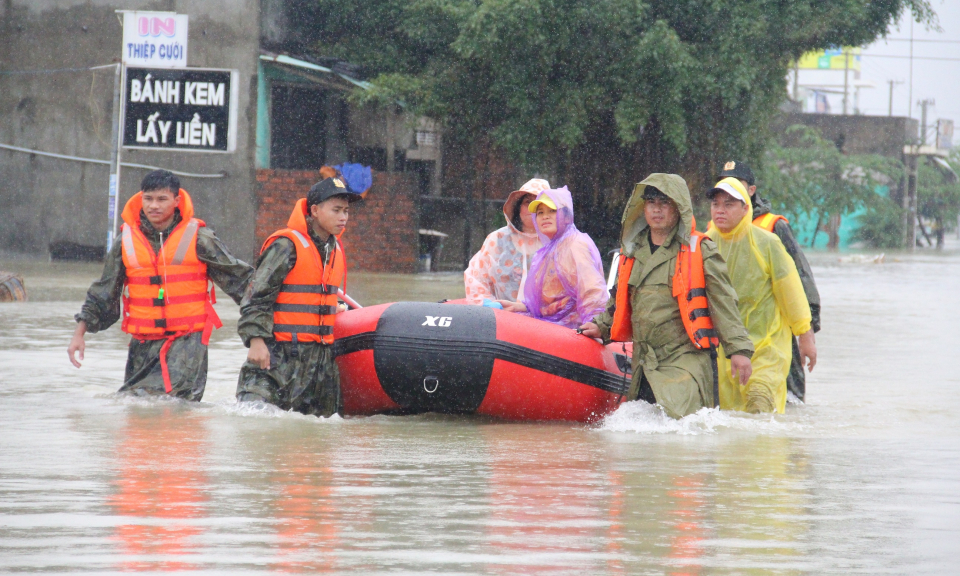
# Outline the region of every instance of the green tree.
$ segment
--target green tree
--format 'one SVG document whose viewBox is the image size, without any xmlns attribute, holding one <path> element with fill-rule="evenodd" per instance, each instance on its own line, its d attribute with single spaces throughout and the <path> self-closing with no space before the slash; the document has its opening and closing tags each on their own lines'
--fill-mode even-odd
<svg viewBox="0 0 960 576">
<path fill-rule="evenodd" d="M 758 177 L 763 184 L 764 194 L 777 209 L 788 215 L 805 214 L 816 218 L 819 224 L 828 222 L 831 216 L 844 216 L 887 199 L 877 194 L 877 189 L 895 187 L 903 176 L 903 164 L 897 160 L 873 154 L 859 155 L 842 154 L 833 142 L 823 139 L 815 129 L 799 125 L 788 127 L 786 137 L 796 144 L 786 147 L 775 144 L 770 145 Z"/>
<path fill-rule="evenodd" d="M 683 173 L 695 192 L 714 177 L 718 162 L 733 157 L 760 160 L 769 138 L 766 127 L 786 97 L 785 79 L 791 62 L 807 51 L 838 45 L 861 45 L 879 38 L 906 9 L 920 22 L 935 21 L 927 0 L 653 0 L 314 0 L 308 20 L 318 39 L 317 51 L 361 64 L 373 72 L 376 89 L 363 95 L 366 100 L 404 103 L 410 111 L 439 119 L 445 126 L 445 143 L 471 167 L 484 146 L 495 147 L 528 172 L 542 172 L 573 189 L 586 232 L 615 236 L 623 200 L 635 183 L 654 170 Z"/>
<path fill-rule="evenodd" d="M 933 221 L 933 230 L 937 249 L 942 249 L 944 244 L 944 235 L 947 229 L 953 229 L 960 214 L 960 185 L 956 176 L 960 171 L 960 149 L 955 149 L 947 160 L 950 169 L 936 165 L 933 160 L 921 161 L 918 166 L 917 195 L 918 213 L 922 218 Z M 929 243 L 932 242 L 921 221 L 921 231 Z"/>
</svg>

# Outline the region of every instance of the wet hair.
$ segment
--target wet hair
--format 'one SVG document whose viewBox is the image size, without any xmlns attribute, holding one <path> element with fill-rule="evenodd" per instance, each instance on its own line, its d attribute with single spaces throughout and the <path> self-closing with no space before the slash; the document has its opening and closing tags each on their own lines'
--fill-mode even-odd
<svg viewBox="0 0 960 576">
<path fill-rule="evenodd" d="M 521 213 L 523 198 L 527 195 L 525 194 L 519 198 L 519 199 L 515 204 L 511 216 L 511 222 L 516 229 L 522 232 L 524 231 L 523 220 L 522 222 Z"/>
<path fill-rule="evenodd" d="M 657 188 L 650 185 L 646 185 L 642 195 L 643 199 L 646 200 L 664 199 L 672 201 L 669 197 Z"/>
<path fill-rule="evenodd" d="M 151 172 L 146 175 L 141 182 L 141 191 L 145 192 L 165 190 L 170 189 L 175 197 L 179 194 L 180 186 L 180 182 L 176 175 L 171 172 L 166 170 L 159 169 Z"/>
</svg>

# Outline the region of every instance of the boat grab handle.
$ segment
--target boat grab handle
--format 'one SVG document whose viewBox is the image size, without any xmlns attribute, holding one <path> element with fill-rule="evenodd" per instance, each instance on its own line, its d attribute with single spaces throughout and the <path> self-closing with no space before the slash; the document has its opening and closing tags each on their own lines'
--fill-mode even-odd
<svg viewBox="0 0 960 576">
<path fill-rule="evenodd" d="M 439 381 L 437 377 L 432 375 L 429 375 L 424 378 L 423 383 L 424 390 L 429 394 L 435 393 L 439 385 Z M 428 386 L 432 385 L 432 389 Z"/>
</svg>

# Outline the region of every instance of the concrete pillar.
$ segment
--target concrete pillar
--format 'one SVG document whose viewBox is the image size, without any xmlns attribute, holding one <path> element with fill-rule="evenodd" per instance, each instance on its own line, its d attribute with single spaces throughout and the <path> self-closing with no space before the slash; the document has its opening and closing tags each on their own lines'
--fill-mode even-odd
<svg viewBox="0 0 960 576">
<path fill-rule="evenodd" d="M 902 224 L 904 248 L 910 252 L 914 251 L 916 246 L 917 172 L 918 174 L 918 156 L 912 154 L 906 156 L 907 168 L 907 185 L 903 198 L 903 202 L 902 206 L 904 211 Z"/>
</svg>

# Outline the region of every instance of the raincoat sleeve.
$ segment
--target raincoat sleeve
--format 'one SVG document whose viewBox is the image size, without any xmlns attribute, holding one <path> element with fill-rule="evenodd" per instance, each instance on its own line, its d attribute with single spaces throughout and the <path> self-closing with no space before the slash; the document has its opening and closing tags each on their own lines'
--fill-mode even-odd
<svg viewBox="0 0 960 576">
<path fill-rule="evenodd" d="M 497 262 L 498 231 L 488 235 L 481 248 L 471 259 L 467 268 L 464 273 L 464 281 L 466 298 L 470 304 L 482 304 L 484 298 L 496 300 L 495 283 L 493 275 Z"/>
<path fill-rule="evenodd" d="M 603 277 L 599 254 L 591 239 L 582 232 L 566 240 L 558 250 L 555 274 L 558 282 L 541 282 L 539 302 L 533 303 L 524 298 L 524 304 L 529 308 L 540 308 L 542 318 L 551 321 L 550 316 L 562 314 L 564 310 L 575 310 L 580 323 L 589 322 L 604 311 L 609 298 L 609 292 Z M 537 278 L 535 272 L 532 277 Z"/>
<path fill-rule="evenodd" d="M 259 258 L 251 280 L 240 304 L 240 318 L 238 322 L 238 332 L 247 348 L 251 339 L 257 337 L 267 339 L 273 339 L 273 307 L 285 278 L 296 263 L 296 251 L 292 242 L 286 238 L 277 238 L 263 253 Z"/>
<path fill-rule="evenodd" d="M 798 336 L 805 333 L 811 329 L 811 312 L 796 265 L 781 242 L 777 239 L 770 244 L 768 260 L 771 267 L 770 272 L 774 297 L 785 322 L 790 328 L 793 335 Z"/>
<path fill-rule="evenodd" d="M 788 223 L 782 220 L 778 220 L 773 231 L 780 239 L 784 247 L 795 263 L 806 296 L 810 307 L 812 329 L 817 333 L 820 329 L 820 298 L 809 262 L 806 258 Z"/>
<path fill-rule="evenodd" d="M 600 259 L 598 250 L 593 245 L 592 240 L 586 239 L 585 241 L 576 243 L 572 251 L 576 267 L 575 277 L 577 289 L 577 309 L 579 317 L 584 322 L 592 321 L 595 317 L 604 312 L 610 296 L 602 270 L 597 267 Z"/>
<path fill-rule="evenodd" d="M 239 305 L 253 273 L 253 267 L 231 255 L 225 246 L 212 230 L 206 227 L 201 227 L 197 234 L 197 258 L 206 264 L 208 277 Z"/>
<path fill-rule="evenodd" d="M 711 317 L 719 340 L 727 357 L 738 355 L 752 357 L 755 349 L 740 316 L 737 294 L 731 282 L 726 264 L 712 240 L 706 239 L 701 244 L 708 303 Z"/>
<path fill-rule="evenodd" d="M 100 279 L 96 281 L 90 286 L 80 313 L 75 316 L 76 322 L 85 321 L 88 332 L 94 333 L 107 329 L 119 319 L 121 314 L 121 296 L 125 279 L 125 268 L 122 258 L 122 243 L 117 240 L 105 257 L 103 271 Z"/>
<path fill-rule="evenodd" d="M 600 332 L 603 343 L 608 345 L 611 341 L 610 336 L 611 329 L 616 308 L 616 296 L 617 286 L 616 283 L 611 291 L 604 311 L 592 320 L 597 326 Z"/>
</svg>

